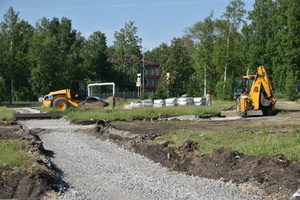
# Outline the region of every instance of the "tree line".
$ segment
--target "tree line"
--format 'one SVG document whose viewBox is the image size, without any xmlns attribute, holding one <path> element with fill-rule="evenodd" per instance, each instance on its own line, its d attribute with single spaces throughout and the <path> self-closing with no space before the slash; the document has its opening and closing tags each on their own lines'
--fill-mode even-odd
<svg viewBox="0 0 300 200">
<path fill-rule="evenodd" d="M 189 96 L 202 96 L 208 91 L 217 98 L 230 98 L 232 93 L 232 87 L 235 77 L 241 77 L 248 72 L 253 75 L 260 64 L 265 66 L 273 84 L 273 89 L 286 95 L 287 99 L 292 100 L 297 99 L 295 83 L 299 79 L 300 49 L 300 2 L 296 0 L 256 0 L 252 11 L 246 12 L 244 2 L 240 0 L 231 0 L 220 18 L 215 18 L 213 11 L 204 19 L 186 28 L 182 37 L 172 39 L 170 45 L 163 43 L 154 49 L 143 52 L 142 39 L 137 34 L 138 30 L 133 21 L 127 22 L 121 30 L 115 32 L 113 45 L 107 46 L 105 33 L 97 30 L 87 38 L 83 37 L 79 31 L 72 29 L 72 20 L 64 17 L 49 19 L 44 17 L 39 20 L 34 27 L 26 21 L 18 19 L 19 14 L 11 7 L 4 15 L 0 27 L 0 96 L 1 100 L 19 101 L 36 100 L 39 95 L 64 88 L 68 88 L 71 80 L 85 80 L 89 82 L 115 82 L 118 91 L 134 91 L 138 66 L 142 66 L 143 59 L 158 62 L 160 66 L 161 79 L 154 95 L 158 98 L 165 98 L 168 90 L 170 96 L 179 96 L 185 93 Z M 114 58 L 114 62 L 110 62 L 107 58 Z M 165 78 L 168 73 L 170 78 Z"/>
</svg>

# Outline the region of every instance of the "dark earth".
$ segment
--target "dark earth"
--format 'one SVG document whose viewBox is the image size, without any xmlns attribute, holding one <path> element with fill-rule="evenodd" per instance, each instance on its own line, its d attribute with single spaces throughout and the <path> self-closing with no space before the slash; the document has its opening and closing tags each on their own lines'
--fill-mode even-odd
<svg viewBox="0 0 300 200">
<path fill-rule="evenodd" d="M 275 116 L 271 116 L 263 117 L 259 115 L 250 116 L 246 119 L 226 118 L 223 116 L 231 116 L 232 112 L 222 112 L 223 120 L 212 120 L 208 119 L 201 121 L 172 121 L 172 122 L 153 120 L 117 121 L 108 122 L 100 120 L 92 123 L 96 124 L 94 128 L 86 132 L 89 134 L 96 134 L 100 139 L 105 140 L 109 139 L 129 150 L 139 153 L 172 170 L 194 175 L 236 183 L 238 186 L 265 197 L 273 199 L 289 199 L 300 187 L 300 162 L 292 162 L 286 159 L 284 155 L 276 155 L 265 157 L 261 157 L 243 154 L 224 147 L 214 150 L 208 154 L 201 153 L 198 149 L 196 142 L 189 140 L 184 143 L 181 147 L 174 147 L 171 142 L 167 142 L 151 146 L 148 142 L 158 136 L 165 134 L 170 131 L 183 130 L 187 131 L 191 130 L 202 131 L 206 133 L 218 131 L 222 131 L 239 130 L 254 133 L 261 131 L 262 123 L 268 128 L 267 134 L 275 134 L 272 130 L 290 131 L 296 129 L 300 129 L 300 105 L 292 102 L 283 102 L 278 112 Z M 49 161 L 45 158 L 47 153 L 43 148 L 36 133 L 18 125 L 12 125 L 2 124 L 0 127 L 0 139 L 16 138 L 23 139 L 30 141 L 27 151 L 38 157 L 38 163 L 36 164 L 41 166 L 38 171 L 7 169 L 0 171 L 0 199 L 56 199 L 56 192 L 58 191 L 61 180 L 49 166 Z M 84 122 L 73 122 L 76 123 L 86 123 Z"/>
<path fill-rule="evenodd" d="M 59 189 L 60 177 L 57 176 L 54 170 L 49 167 L 49 162 L 45 156 L 47 153 L 39 139 L 34 132 L 31 132 L 21 126 L 17 125 L 5 124 L 3 122 L 0 126 L 0 140 L 17 139 L 30 141 L 26 149 L 23 149 L 26 151 L 37 159 L 37 163 L 30 169 L 9 168 L 1 169 L 0 167 L 0 199 L 55 199 L 56 193 Z"/>
</svg>

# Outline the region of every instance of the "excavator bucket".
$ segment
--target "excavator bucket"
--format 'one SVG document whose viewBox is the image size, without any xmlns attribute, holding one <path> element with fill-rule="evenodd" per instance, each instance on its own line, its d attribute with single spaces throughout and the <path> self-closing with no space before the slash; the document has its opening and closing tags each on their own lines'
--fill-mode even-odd
<svg viewBox="0 0 300 200">
<path fill-rule="evenodd" d="M 265 98 L 263 97 L 265 96 L 261 95 L 260 100 L 261 105 L 267 107 L 271 105 L 272 101 Z"/>
</svg>

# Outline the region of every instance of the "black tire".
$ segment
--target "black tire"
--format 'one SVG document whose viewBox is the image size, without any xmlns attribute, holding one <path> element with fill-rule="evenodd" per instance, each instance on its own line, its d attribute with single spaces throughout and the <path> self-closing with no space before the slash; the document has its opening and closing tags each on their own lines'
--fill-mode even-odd
<svg viewBox="0 0 300 200">
<path fill-rule="evenodd" d="M 57 109 L 61 111 L 63 111 L 67 109 L 68 107 L 69 109 L 69 101 L 68 103 L 67 99 L 61 97 L 56 99 L 55 99 L 53 103 L 53 108 Z"/>
<path fill-rule="evenodd" d="M 263 115 L 264 116 L 268 116 L 270 112 L 271 108 L 270 110 L 270 107 L 264 107 L 263 105 L 261 110 Z"/>
<path fill-rule="evenodd" d="M 247 112 L 243 112 L 242 114 L 241 112 L 241 117 L 243 118 L 247 118 Z"/>
</svg>

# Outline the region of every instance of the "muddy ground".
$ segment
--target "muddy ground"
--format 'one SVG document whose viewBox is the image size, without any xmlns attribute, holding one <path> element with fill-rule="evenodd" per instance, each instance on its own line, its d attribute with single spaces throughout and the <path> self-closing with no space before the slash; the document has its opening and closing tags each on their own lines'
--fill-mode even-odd
<svg viewBox="0 0 300 200">
<path fill-rule="evenodd" d="M 290 131 L 296 129 L 300 129 L 300 105 L 295 103 L 286 102 L 282 102 L 276 115 L 265 117 L 260 116 L 260 113 L 255 113 L 246 119 L 230 118 L 232 112 L 222 112 L 222 118 L 210 118 L 199 121 L 178 121 L 174 120 L 170 123 L 163 118 L 162 121 L 149 121 L 145 120 L 133 121 L 115 121 L 111 122 L 97 121 L 97 125 L 88 132 L 95 134 L 101 139 L 109 139 L 129 150 L 139 153 L 173 170 L 182 172 L 193 175 L 237 183 L 239 187 L 245 188 L 257 194 L 275 199 L 289 199 L 300 187 L 300 162 L 291 162 L 282 155 L 276 155 L 268 157 L 259 157 L 236 152 L 224 147 L 215 150 L 209 154 L 203 154 L 197 148 L 197 144 L 193 141 L 186 141 L 185 144 L 178 148 L 173 147 L 171 142 L 167 142 L 159 145 L 149 145 L 148 141 L 153 139 L 170 131 L 183 130 L 187 131 L 191 130 L 198 131 L 202 131 L 206 134 L 217 131 L 226 131 L 235 130 L 248 131 L 250 134 L 260 132 L 263 124 L 268 134 L 277 134 L 271 131 L 279 128 L 283 131 Z M 43 196 L 47 196 L 51 199 L 55 198 L 52 191 L 58 191 L 59 178 L 48 167 L 44 167 L 37 173 L 21 172 L 10 169 L 0 172 L 1 177 L 0 182 L 0 198 L 12 198 L 27 199 L 26 197 L 33 199 L 39 199 Z M 45 153 L 37 138 L 34 133 L 28 133 L 24 128 L 17 125 L 0 125 L 0 139 L 6 139 L 10 137 L 17 137 L 21 139 L 26 139 L 31 141 L 29 149 L 27 150 L 38 156 L 38 162 L 40 165 L 47 166 L 47 161 L 43 155 Z"/>
</svg>

